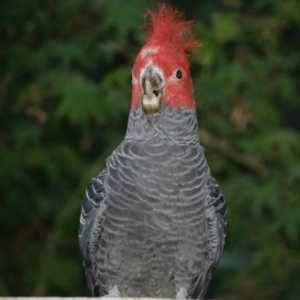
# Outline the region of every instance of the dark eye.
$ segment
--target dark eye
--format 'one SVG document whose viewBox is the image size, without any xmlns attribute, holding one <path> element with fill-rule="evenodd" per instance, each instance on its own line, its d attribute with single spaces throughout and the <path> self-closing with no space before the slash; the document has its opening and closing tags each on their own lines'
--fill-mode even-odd
<svg viewBox="0 0 300 300">
<path fill-rule="evenodd" d="M 177 70 L 176 75 L 177 78 L 180 79 L 182 78 L 182 74 L 181 70 Z"/>
</svg>

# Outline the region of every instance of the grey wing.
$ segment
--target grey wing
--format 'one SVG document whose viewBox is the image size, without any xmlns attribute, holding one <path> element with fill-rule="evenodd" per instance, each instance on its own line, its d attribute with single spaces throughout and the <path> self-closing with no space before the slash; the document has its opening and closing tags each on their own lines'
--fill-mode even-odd
<svg viewBox="0 0 300 300">
<path fill-rule="evenodd" d="M 192 285 L 188 292 L 189 296 L 194 299 L 200 299 L 204 297 L 209 285 L 213 272 L 221 258 L 222 253 L 225 241 L 227 221 L 226 218 L 226 203 L 219 187 L 214 178 L 209 175 L 206 187 L 207 188 L 208 196 L 206 210 L 206 226 L 207 230 L 206 251 L 206 257 L 203 266 L 203 268 L 198 276 L 193 280 Z"/>
<path fill-rule="evenodd" d="M 208 179 L 207 186 L 209 197 L 207 204 L 206 212 L 208 237 L 207 240 L 207 258 L 214 268 L 217 266 L 221 257 L 225 241 L 226 233 L 227 222 L 226 217 L 226 209 L 227 209 L 225 201 L 220 189 L 214 178 L 210 176 Z"/>
<path fill-rule="evenodd" d="M 96 281 L 96 272 L 95 268 L 96 264 L 96 253 L 100 238 L 101 238 L 103 222 L 105 217 L 106 200 L 105 181 L 107 174 L 107 170 L 106 168 L 95 178 L 93 178 L 87 189 L 84 197 L 82 203 L 79 228 L 79 238 L 80 252 L 89 289 L 93 296 L 98 296 L 102 293 Z"/>
</svg>

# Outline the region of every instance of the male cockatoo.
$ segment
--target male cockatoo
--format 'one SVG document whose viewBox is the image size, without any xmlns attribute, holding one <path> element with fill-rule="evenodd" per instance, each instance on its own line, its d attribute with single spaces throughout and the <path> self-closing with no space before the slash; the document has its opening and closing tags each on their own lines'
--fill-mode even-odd
<svg viewBox="0 0 300 300">
<path fill-rule="evenodd" d="M 226 223 L 226 204 L 217 183 L 211 175 L 199 139 L 192 80 L 190 73 L 187 52 L 200 44 L 192 37 L 186 35 L 193 22 L 184 20 L 183 15 L 176 10 L 164 5 L 160 5 L 158 11 L 147 11 L 152 20 L 146 33 L 147 41 L 138 54 L 132 70 L 132 99 L 126 136 L 124 140 L 108 158 L 104 169 L 90 184 L 83 199 L 79 233 L 80 249 L 89 289 L 94 296 L 131 297 L 202 298 L 206 293 L 212 273 L 219 261 L 224 244 Z"/>
</svg>

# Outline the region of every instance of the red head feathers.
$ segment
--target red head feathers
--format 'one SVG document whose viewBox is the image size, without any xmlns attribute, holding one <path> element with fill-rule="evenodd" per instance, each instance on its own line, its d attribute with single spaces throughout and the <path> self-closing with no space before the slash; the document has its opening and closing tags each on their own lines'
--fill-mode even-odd
<svg viewBox="0 0 300 300">
<path fill-rule="evenodd" d="M 188 36 L 187 33 L 192 26 L 194 22 L 193 20 L 187 21 L 184 19 L 184 15 L 185 14 L 163 4 L 158 7 L 160 8 L 157 13 L 148 9 L 148 13 L 151 17 L 152 21 L 149 25 L 148 23 L 148 28 L 146 32 L 147 40 L 147 44 L 161 44 L 162 42 L 166 45 L 170 44 L 169 45 L 177 48 L 177 50 L 185 52 L 190 50 L 196 47 L 201 45 L 195 38 L 194 36 Z"/>
<path fill-rule="evenodd" d="M 196 108 L 193 96 L 193 86 L 189 68 L 189 63 L 187 54 L 191 49 L 200 45 L 194 37 L 187 33 L 193 24 L 193 21 L 188 21 L 184 19 L 184 14 L 163 4 L 158 7 L 158 12 L 149 10 L 148 13 L 153 21 L 147 25 L 146 35 L 147 41 L 140 51 L 137 57 L 132 71 L 133 79 L 133 89 L 131 109 L 135 108 L 146 93 L 142 86 L 145 85 L 145 78 L 143 77 L 147 66 L 151 66 L 151 72 L 156 72 L 161 79 L 161 84 L 157 87 L 160 91 L 162 96 L 161 103 L 168 103 L 174 108 L 183 105 L 187 108 L 192 109 Z M 147 94 L 150 100 L 150 92 L 149 88 Z"/>
</svg>

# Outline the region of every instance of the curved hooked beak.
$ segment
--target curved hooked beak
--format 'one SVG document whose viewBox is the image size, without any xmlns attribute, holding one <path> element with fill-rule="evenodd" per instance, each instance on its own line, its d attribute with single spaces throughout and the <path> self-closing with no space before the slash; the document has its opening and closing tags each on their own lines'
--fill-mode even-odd
<svg viewBox="0 0 300 300">
<path fill-rule="evenodd" d="M 142 84 L 143 96 L 142 102 L 143 108 L 146 114 L 150 114 L 158 112 L 160 110 L 162 97 L 163 97 L 164 87 L 164 80 L 162 72 L 156 67 L 149 63 L 143 70 L 141 74 L 141 80 Z"/>
</svg>

